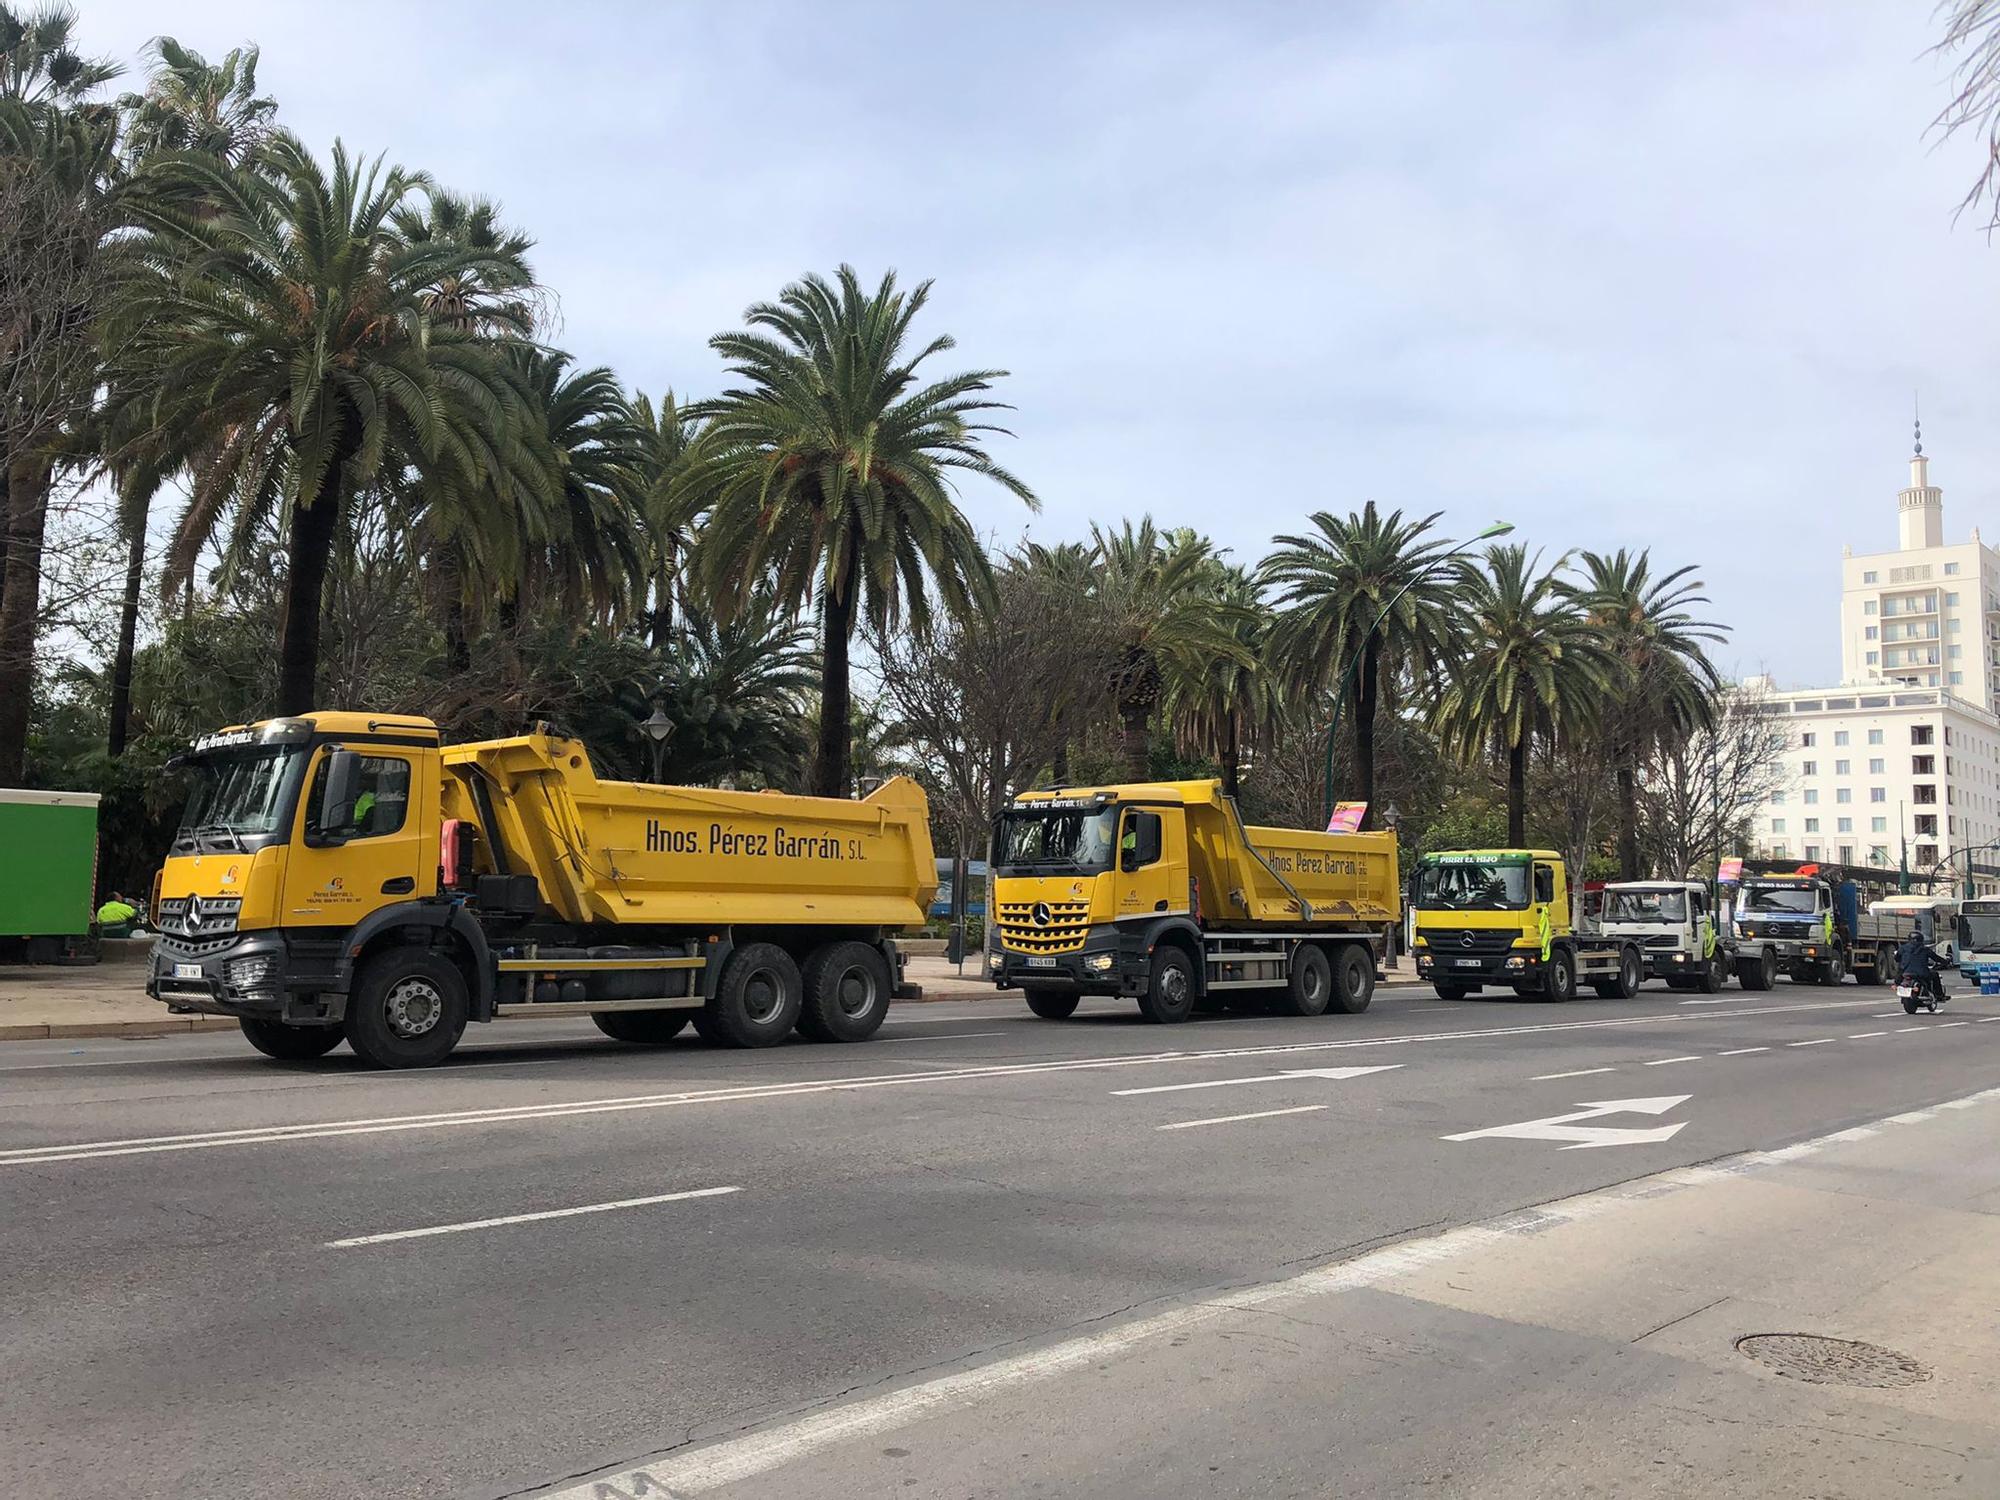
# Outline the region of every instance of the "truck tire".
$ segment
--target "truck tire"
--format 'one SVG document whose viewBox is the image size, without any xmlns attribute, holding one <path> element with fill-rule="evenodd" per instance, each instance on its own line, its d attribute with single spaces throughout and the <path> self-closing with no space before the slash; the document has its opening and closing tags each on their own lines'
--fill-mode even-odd
<svg viewBox="0 0 2000 1500">
<path fill-rule="evenodd" d="M 755 942 L 736 949 L 726 962 L 713 999 L 704 1008 L 717 1043 L 740 1048 L 768 1047 L 782 1041 L 797 1025 L 801 1009 L 802 984 L 798 967 L 786 950 L 770 942 Z"/>
<path fill-rule="evenodd" d="M 1192 1012 L 1195 996 L 1195 986 L 1192 963 L 1184 949 L 1169 943 L 1161 943 L 1153 952 L 1147 988 L 1139 998 L 1139 1008 L 1145 1019 L 1156 1024 L 1175 1024 L 1186 1021 Z"/>
<path fill-rule="evenodd" d="M 1644 972 L 1643 965 L 1636 951 L 1628 947 L 1621 950 L 1617 976 L 1609 981 L 1594 982 L 1593 987 L 1599 998 L 1616 999 L 1629 999 L 1636 995 L 1643 980 Z"/>
<path fill-rule="evenodd" d="M 1817 967 L 1814 977 L 1817 983 L 1824 986 L 1838 986 L 1845 977 L 1845 963 L 1843 957 L 1836 951 Z"/>
<path fill-rule="evenodd" d="M 681 1033 L 691 1019 L 691 1012 L 684 1009 L 668 1010 L 597 1012 L 592 1015 L 593 1022 L 602 1033 L 615 1040 L 636 1044 L 657 1045 L 669 1042 Z"/>
<path fill-rule="evenodd" d="M 304 1027 L 245 1017 L 239 1023 L 245 1037 L 256 1050 L 275 1059 L 291 1061 L 315 1059 L 327 1053 L 343 1039 L 341 1028 L 336 1026 Z"/>
<path fill-rule="evenodd" d="M 431 1066 L 441 1062 L 454 1048 L 468 1023 L 466 983 L 456 967 L 442 955 L 425 949 L 406 948 L 384 951 L 362 965 L 350 994 L 343 1028 L 354 1053 L 375 1067 L 396 1069 Z"/>
<path fill-rule="evenodd" d="M 1738 982 L 1745 991 L 1769 991 L 1774 987 L 1777 975 L 1777 967 L 1774 955 L 1767 948 L 1753 958 L 1738 960 L 1736 968 Z"/>
<path fill-rule="evenodd" d="M 874 1035 L 886 1018 L 892 989 L 887 966 L 880 951 L 867 943 L 849 940 L 826 945 L 809 955 L 802 972 L 803 990 L 798 1030 L 810 1039 L 821 1042 L 860 1042 Z"/>
<path fill-rule="evenodd" d="M 1285 990 L 1274 999 L 1272 1008 L 1275 1013 L 1298 1017 L 1314 1017 L 1325 1013 L 1331 1001 L 1333 982 L 1332 968 L 1323 949 L 1311 942 L 1300 942 L 1291 957 Z"/>
<path fill-rule="evenodd" d="M 1060 1020 L 1069 1018 L 1077 1009 L 1081 998 L 1078 992 L 1048 987 L 1024 986 L 1024 994 L 1028 1005 L 1033 1014 L 1044 1019 Z"/>
<path fill-rule="evenodd" d="M 1372 950 L 1361 943 L 1346 943 L 1338 949 L 1332 963 L 1333 979 L 1332 1008 L 1343 1014 L 1358 1014 L 1366 1011 L 1371 1003 L 1376 983 L 1375 960 Z"/>
<path fill-rule="evenodd" d="M 1557 1002 L 1567 1002 L 1576 998 L 1577 984 L 1574 955 L 1565 949 L 1558 948 L 1552 955 L 1544 973 L 1542 992 L 1547 999 Z"/>
<path fill-rule="evenodd" d="M 1706 964 L 1703 972 L 1699 977 L 1698 987 L 1702 992 L 1712 995 L 1720 992 L 1724 987 L 1727 977 L 1723 961 L 1719 958 L 1711 958 Z"/>
</svg>

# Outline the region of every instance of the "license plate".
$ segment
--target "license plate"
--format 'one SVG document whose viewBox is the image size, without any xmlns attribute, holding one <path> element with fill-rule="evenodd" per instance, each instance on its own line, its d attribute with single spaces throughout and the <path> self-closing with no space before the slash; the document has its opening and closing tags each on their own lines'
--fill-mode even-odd
<svg viewBox="0 0 2000 1500">
<path fill-rule="evenodd" d="M 175 979 L 185 979 L 198 980 L 204 977 L 202 965 L 195 963 L 177 963 L 173 965 Z"/>
<path fill-rule="evenodd" d="M 1026 966 L 1034 968 L 1055 968 L 1057 962 L 1055 957 L 1046 955 L 1030 955 L 1025 958 Z"/>
<path fill-rule="evenodd" d="M 1483 961 L 1476 958 L 1459 958 L 1454 961 L 1454 967 L 1465 968 L 1483 968 Z"/>
</svg>

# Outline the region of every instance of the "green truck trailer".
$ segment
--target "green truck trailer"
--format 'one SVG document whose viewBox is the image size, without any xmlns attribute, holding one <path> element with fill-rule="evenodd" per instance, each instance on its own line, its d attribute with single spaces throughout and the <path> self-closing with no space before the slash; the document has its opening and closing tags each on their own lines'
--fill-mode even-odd
<svg viewBox="0 0 2000 1500">
<path fill-rule="evenodd" d="M 45 963 L 95 952 L 94 918 L 99 795 L 82 792 L 0 789 L 0 958 Z"/>
</svg>

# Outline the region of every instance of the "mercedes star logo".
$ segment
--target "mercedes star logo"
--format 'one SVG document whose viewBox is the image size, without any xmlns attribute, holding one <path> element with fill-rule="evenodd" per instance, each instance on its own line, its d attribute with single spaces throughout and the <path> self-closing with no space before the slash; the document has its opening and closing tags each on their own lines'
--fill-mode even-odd
<svg viewBox="0 0 2000 1500">
<path fill-rule="evenodd" d="M 190 897 L 186 922 L 187 929 L 191 931 L 201 928 L 202 923 L 202 910 L 199 898 Z"/>
<path fill-rule="evenodd" d="M 1031 911 L 1031 919 L 1035 925 L 1043 927 L 1051 925 L 1053 918 L 1052 908 L 1045 902 L 1036 902 Z"/>
<path fill-rule="evenodd" d="M 1474 947 L 1476 941 L 1474 933 L 1469 930 L 1461 933 L 1460 943 L 1463 948 L 1470 949 Z"/>
</svg>

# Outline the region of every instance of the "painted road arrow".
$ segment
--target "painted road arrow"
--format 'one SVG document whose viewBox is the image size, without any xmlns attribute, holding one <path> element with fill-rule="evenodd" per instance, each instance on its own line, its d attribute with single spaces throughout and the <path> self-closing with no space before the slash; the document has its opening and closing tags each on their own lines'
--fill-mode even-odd
<svg viewBox="0 0 2000 1500">
<path fill-rule="evenodd" d="M 1639 1128 L 1583 1125 L 1578 1122 L 1626 1112 L 1658 1116 L 1665 1113 L 1693 1096 L 1679 1095 L 1586 1103 L 1573 1113 L 1445 1136 L 1444 1140 L 1458 1142 L 1489 1138 L 1511 1138 L 1567 1142 L 1563 1149 L 1584 1149 L 1609 1146 L 1655 1143 L 1670 1139 L 1686 1126 L 1687 1121 L 1651 1128 Z"/>
<path fill-rule="evenodd" d="M 1235 1078 L 1218 1079 L 1113 1091 L 1114 1096 L 1123 1097 L 1248 1084 L 1313 1078 L 1343 1080 L 1396 1069 L 1403 1065 L 1334 1067 L 1284 1071 L 1276 1073 Z"/>
</svg>

